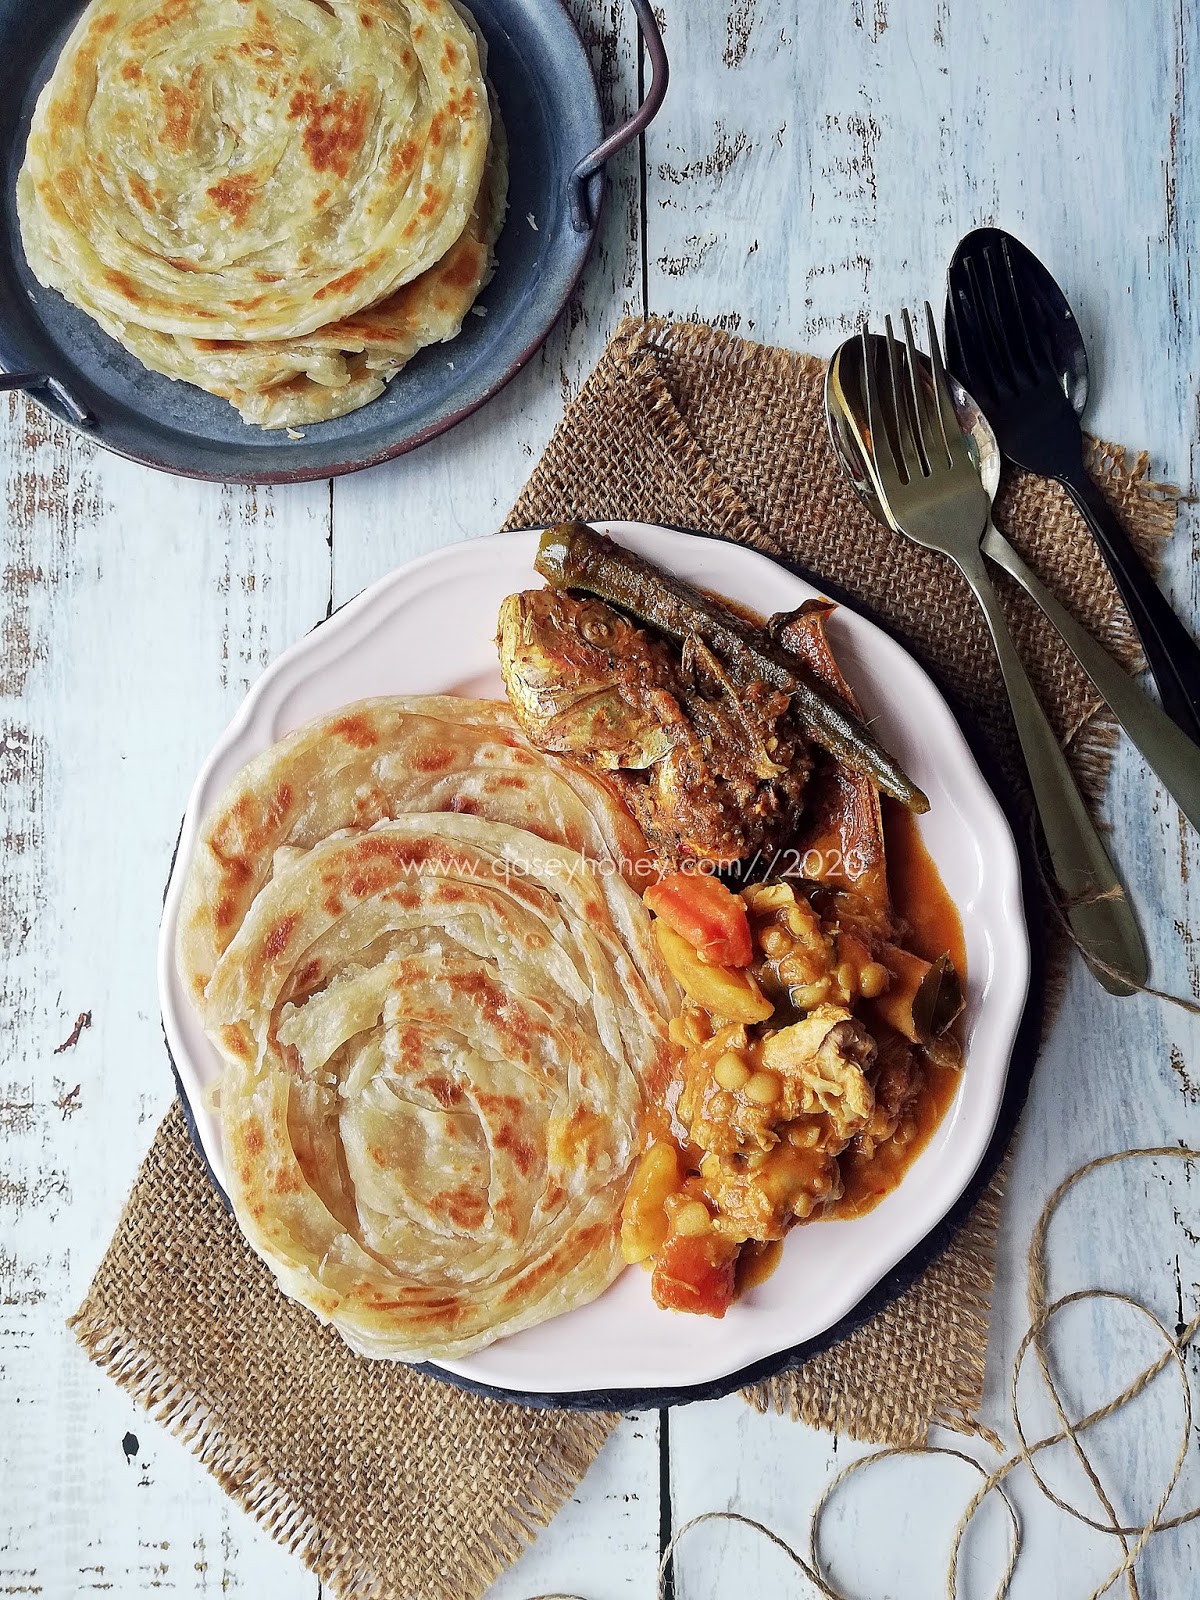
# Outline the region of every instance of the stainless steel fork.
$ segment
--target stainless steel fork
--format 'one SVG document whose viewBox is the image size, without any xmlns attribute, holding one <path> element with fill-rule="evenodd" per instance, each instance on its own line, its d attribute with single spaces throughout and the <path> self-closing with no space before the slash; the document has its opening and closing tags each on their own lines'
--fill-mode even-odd
<svg viewBox="0 0 1200 1600">
<path fill-rule="evenodd" d="M 1094 975 L 1109 992 L 1126 996 L 1145 983 L 1148 970 L 1144 945 L 1129 901 L 1093 823 L 1015 647 L 979 546 L 989 519 L 989 499 L 956 421 L 932 310 L 925 306 L 933 380 L 932 391 L 922 382 L 909 311 L 902 310 L 903 344 L 896 340 L 890 316 L 885 320 L 885 339 L 879 340 L 862 330 L 868 434 L 877 486 L 890 519 L 908 538 L 953 560 L 968 582 L 987 619 L 1014 716 L 1055 878 L 1062 892 L 1067 920 Z"/>
</svg>

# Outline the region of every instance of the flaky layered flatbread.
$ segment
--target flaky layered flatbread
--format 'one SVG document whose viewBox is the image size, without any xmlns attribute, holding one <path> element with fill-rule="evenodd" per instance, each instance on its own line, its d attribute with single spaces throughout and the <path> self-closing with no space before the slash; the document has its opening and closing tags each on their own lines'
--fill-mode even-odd
<svg viewBox="0 0 1200 1600">
<path fill-rule="evenodd" d="M 178 963 L 190 995 L 201 997 L 219 960 L 275 866 L 279 852 L 306 850 L 343 829 L 363 829 L 407 813 L 455 811 L 530 830 L 595 860 L 623 868 L 634 880 L 645 855 L 645 840 L 622 803 L 603 781 L 530 745 L 504 702 L 446 696 L 380 697 L 354 703 L 313 721 L 272 745 L 235 776 L 206 818 L 190 864 L 178 920 Z"/>
<path fill-rule="evenodd" d="M 440 698 L 362 702 L 291 735 L 239 774 L 205 823 L 190 865 L 176 936 L 179 970 L 224 1064 L 218 1095 L 227 1184 L 241 1228 L 285 1288 L 368 1356 L 454 1358 L 595 1297 L 620 1272 L 619 1216 L 647 1102 L 660 1092 L 671 1063 L 666 1024 L 679 998 L 657 955 L 642 901 L 617 868 L 641 857 L 642 838 L 604 783 L 530 749 L 502 705 Z"/>
<path fill-rule="evenodd" d="M 249 420 L 273 427 L 325 420 L 368 402 L 420 347 L 455 335 L 489 274 L 508 189 L 504 134 L 486 85 L 483 47 L 465 10 L 443 0 L 95 0 L 80 20 L 37 104 L 17 192 L 26 256 L 39 279 L 78 305 L 149 368 L 222 394 Z"/>
</svg>

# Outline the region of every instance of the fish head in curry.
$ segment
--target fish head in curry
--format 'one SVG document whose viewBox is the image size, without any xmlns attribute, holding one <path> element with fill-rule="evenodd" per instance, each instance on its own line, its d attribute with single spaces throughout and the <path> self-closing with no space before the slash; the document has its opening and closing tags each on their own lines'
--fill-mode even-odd
<svg viewBox="0 0 1200 1600">
<path fill-rule="evenodd" d="M 665 683 L 670 668 L 666 649 L 604 602 L 544 588 L 508 595 L 499 612 L 498 642 L 501 670 L 508 698 L 528 734 L 542 750 L 588 757 L 591 764 L 606 770 L 648 768 L 667 754 L 673 744 L 671 706 L 651 701 L 654 686 Z"/>
</svg>

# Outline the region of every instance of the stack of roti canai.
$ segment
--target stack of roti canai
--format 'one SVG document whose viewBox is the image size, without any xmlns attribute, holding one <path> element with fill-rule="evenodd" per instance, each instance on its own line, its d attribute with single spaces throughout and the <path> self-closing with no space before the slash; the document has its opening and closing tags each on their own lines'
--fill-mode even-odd
<svg viewBox="0 0 1200 1600">
<path fill-rule="evenodd" d="M 309 1306 L 365 1355 L 410 1359 L 456 1357 L 592 1299 L 620 1272 L 619 1217 L 647 1100 L 661 1090 L 670 1066 L 666 1024 L 678 997 L 658 961 L 645 909 L 619 868 L 635 873 L 645 841 L 603 781 L 532 749 L 502 704 L 441 698 L 363 701 L 285 738 L 240 772 L 205 821 L 190 864 L 178 925 L 177 962 L 188 992 L 225 1064 L 217 1089 L 227 1184 L 241 1228 L 288 1294 Z"/>
<path fill-rule="evenodd" d="M 70 38 L 37 105 L 16 193 L 24 248 L 34 275 L 87 313 L 147 367 L 229 399 L 246 421 L 279 428 L 335 418 L 368 403 L 420 348 L 453 337 L 490 274 L 507 195 L 507 152 L 502 124 L 485 80 L 484 48 L 467 11 L 450 0 L 91 0 Z"/>
</svg>

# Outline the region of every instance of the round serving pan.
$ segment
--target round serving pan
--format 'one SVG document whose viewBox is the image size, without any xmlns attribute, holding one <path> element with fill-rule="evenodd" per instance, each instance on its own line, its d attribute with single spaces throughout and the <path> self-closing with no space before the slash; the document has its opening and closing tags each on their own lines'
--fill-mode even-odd
<svg viewBox="0 0 1200 1600">
<path fill-rule="evenodd" d="M 0 0 L 0 151 L 3 155 L 4 206 L 0 240 L 0 388 L 21 387 L 58 418 L 89 433 L 102 447 L 157 469 L 208 480 L 253 483 L 290 482 L 340 475 L 398 456 L 443 432 L 487 401 L 537 352 L 567 304 L 594 242 L 602 212 L 605 161 L 639 134 L 657 112 L 666 89 L 668 67 L 649 0 L 633 0 L 654 78 L 636 116 L 606 136 L 589 55 L 563 0 L 469 0 L 488 47 L 490 71 L 512 149 L 508 216 L 497 246 L 497 273 L 479 301 L 487 315 L 469 315 L 457 339 L 421 352 L 378 400 L 344 418 L 304 427 L 301 439 L 247 425 L 225 400 L 148 371 L 83 313 L 35 281 L 23 255 L 14 195 L 34 105 L 82 8 L 79 0 Z"/>
</svg>

